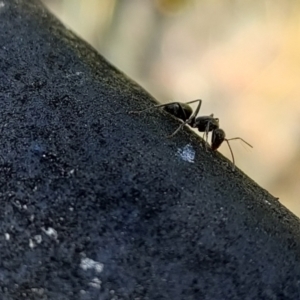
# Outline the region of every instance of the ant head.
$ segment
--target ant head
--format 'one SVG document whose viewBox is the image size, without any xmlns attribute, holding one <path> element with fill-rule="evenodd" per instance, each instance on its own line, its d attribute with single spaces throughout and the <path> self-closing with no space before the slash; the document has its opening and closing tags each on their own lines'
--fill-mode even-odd
<svg viewBox="0 0 300 300">
<path fill-rule="evenodd" d="M 225 139 L 226 136 L 224 130 L 217 128 L 212 132 L 211 145 L 212 150 L 214 151 L 218 149 Z"/>
<path fill-rule="evenodd" d="M 222 129 L 218 128 L 219 129 L 215 129 L 212 134 L 211 147 L 214 151 L 218 149 L 224 140 L 227 144 L 231 153 L 233 165 L 233 171 L 235 168 L 235 161 L 232 149 L 231 148 L 229 141 L 234 140 L 240 140 L 247 144 L 248 146 L 252 148 L 252 145 L 251 145 L 240 137 L 238 137 L 227 139 L 226 138 L 225 132 Z"/>
</svg>

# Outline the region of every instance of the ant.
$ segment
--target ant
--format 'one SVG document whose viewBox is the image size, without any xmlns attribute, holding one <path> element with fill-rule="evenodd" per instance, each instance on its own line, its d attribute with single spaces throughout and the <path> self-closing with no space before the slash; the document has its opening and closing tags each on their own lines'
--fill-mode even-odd
<svg viewBox="0 0 300 300">
<path fill-rule="evenodd" d="M 212 114 L 208 116 L 197 116 L 201 108 L 202 100 L 198 99 L 186 103 L 174 102 L 163 104 L 153 105 L 155 106 L 139 111 L 132 111 L 128 113 L 141 113 L 150 110 L 154 108 L 163 108 L 167 112 L 171 114 L 181 121 L 183 123 L 167 138 L 171 138 L 174 136 L 182 129 L 184 125 L 188 125 L 193 128 L 197 128 L 199 132 L 204 132 L 206 143 L 207 141 L 209 132 L 212 132 L 211 145 L 211 150 L 216 151 L 225 140 L 227 144 L 231 153 L 233 165 L 233 171 L 235 168 L 235 161 L 233 153 L 229 141 L 234 140 L 241 140 L 250 147 L 253 148 L 250 144 L 243 139 L 238 137 L 227 139 L 224 131 L 219 126 L 219 119 L 214 117 L 214 115 Z M 189 104 L 195 103 L 198 102 L 197 108 L 193 113 L 193 110 Z"/>
</svg>

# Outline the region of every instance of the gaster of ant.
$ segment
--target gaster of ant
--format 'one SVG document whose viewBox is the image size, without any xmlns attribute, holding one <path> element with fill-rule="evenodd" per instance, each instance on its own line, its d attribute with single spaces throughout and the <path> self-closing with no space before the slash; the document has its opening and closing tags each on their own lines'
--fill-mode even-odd
<svg viewBox="0 0 300 300">
<path fill-rule="evenodd" d="M 164 104 L 155 105 L 149 108 L 139 111 L 132 111 L 128 113 L 133 114 L 139 114 L 146 111 L 156 108 L 163 108 L 167 112 L 171 114 L 181 121 L 182 124 L 170 135 L 167 137 L 170 138 L 174 136 L 182 129 L 184 125 L 188 125 L 193 128 L 197 128 L 199 132 L 204 132 L 206 143 L 207 141 L 209 132 L 212 132 L 211 143 L 211 148 L 214 152 L 219 148 L 224 141 L 226 141 L 230 151 L 232 157 L 233 167 L 233 171 L 235 167 L 235 161 L 233 153 L 229 141 L 234 140 L 240 140 L 252 148 L 252 146 L 242 138 L 238 137 L 227 139 L 224 131 L 219 126 L 219 119 L 214 117 L 214 115 L 212 114 L 208 116 L 198 116 L 201 107 L 202 101 L 201 99 L 197 99 L 186 103 L 177 102 L 173 102 Z M 194 112 L 189 104 L 195 103 L 198 102 L 197 107 Z"/>
</svg>

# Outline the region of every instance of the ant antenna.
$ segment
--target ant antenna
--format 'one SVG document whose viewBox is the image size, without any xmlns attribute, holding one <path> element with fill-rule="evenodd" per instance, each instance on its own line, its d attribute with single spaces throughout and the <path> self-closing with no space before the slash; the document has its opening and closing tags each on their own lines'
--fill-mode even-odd
<svg viewBox="0 0 300 300">
<path fill-rule="evenodd" d="M 238 139 L 242 141 L 250 147 L 253 148 L 253 146 L 251 145 L 243 139 L 239 137 L 235 137 L 235 138 L 226 139 L 226 138 L 224 139 L 226 142 L 228 146 L 231 153 L 233 165 L 233 171 L 235 168 L 235 161 L 232 149 L 229 142 L 231 140 L 236 140 Z"/>
</svg>

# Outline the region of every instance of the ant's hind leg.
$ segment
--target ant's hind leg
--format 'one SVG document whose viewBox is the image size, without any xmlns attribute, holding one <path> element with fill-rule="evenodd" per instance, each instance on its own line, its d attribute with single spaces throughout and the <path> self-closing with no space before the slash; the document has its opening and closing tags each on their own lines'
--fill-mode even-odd
<svg viewBox="0 0 300 300">
<path fill-rule="evenodd" d="M 187 104 L 196 103 L 194 102 L 199 102 L 197 107 L 196 109 L 190 118 L 190 121 L 194 119 L 195 119 L 199 112 L 201 107 L 202 101 L 201 99 L 197 99 L 197 100 L 190 101 L 185 104 Z"/>
<path fill-rule="evenodd" d="M 132 114 L 139 114 L 143 112 L 148 111 L 152 109 L 155 109 L 164 107 L 169 105 L 178 104 L 180 107 L 181 103 L 179 102 L 170 102 L 168 103 L 160 104 L 152 106 L 143 110 L 135 111 L 130 111 L 127 113 Z"/>
<path fill-rule="evenodd" d="M 160 108 L 170 104 L 171 103 L 167 103 L 165 104 L 160 104 L 152 106 L 143 110 L 135 111 L 130 111 L 127 113 L 132 114 L 139 114 L 143 112 L 151 110 L 151 109 Z"/>
</svg>

